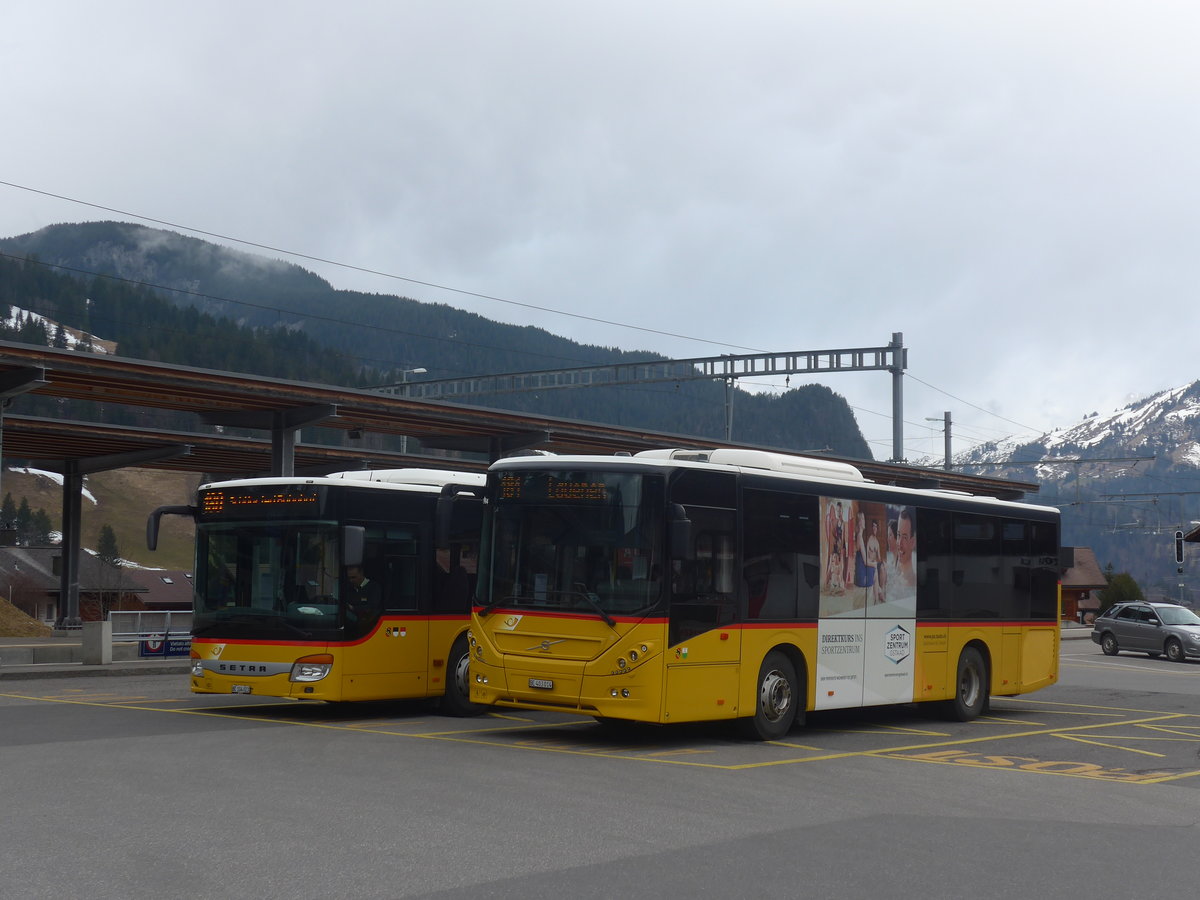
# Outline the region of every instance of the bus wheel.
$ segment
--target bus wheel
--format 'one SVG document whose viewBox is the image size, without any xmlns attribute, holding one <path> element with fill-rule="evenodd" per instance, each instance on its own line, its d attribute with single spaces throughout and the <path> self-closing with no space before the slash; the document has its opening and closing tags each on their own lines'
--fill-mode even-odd
<svg viewBox="0 0 1200 900">
<path fill-rule="evenodd" d="M 982 656 L 977 648 L 969 646 L 962 651 L 958 663 L 954 698 L 946 702 L 945 709 L 950 718 L 959 721 L 968 721 L 974 719 L 986 709 L 988 697 L 987 684 L 987 670 Z"/>
<path fill-rule="evenodd" d="M 465 635 L 458 638 L 453 645 L 447 662 L 446 673 L 446 689 L 440 704 L 441 713 L 459 717 L 477 715 L 483 711 L 483 706 L 470 702 L 469 659 L 469 648 Z"/>
<path fill-rule="evenodd" d="M 738 720 L 740 730 L 745 737 L 754 740 L 778 740 L 789 732 L 797 717 L 797 704 L 805 701 L 799 689 L 793 664 L 783 652 L 771 651 L 765 658 L 760 668 L 757 685 L 755 715 Z"/>
</svg>

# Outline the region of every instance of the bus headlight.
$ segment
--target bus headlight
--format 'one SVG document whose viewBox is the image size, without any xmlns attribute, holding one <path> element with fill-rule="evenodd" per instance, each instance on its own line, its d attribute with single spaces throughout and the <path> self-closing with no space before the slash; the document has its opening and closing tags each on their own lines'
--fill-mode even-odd
<svg viewBox="0 0 1200 900">
<path fill-rule="evenodd" d="M 293 664 L 289 678 L 293 682 L 314 682 L 322 680 L 330 674 L 334 660 L 331 654 L 317 654 L 296 660 Z"/>
<path fill-rule="evenodd" d="M 190 655 L 191 673 L 192 677 L 202 677 L 204 673 L 203 662 L 198 653 L 192 651 Z"/>
</svg>

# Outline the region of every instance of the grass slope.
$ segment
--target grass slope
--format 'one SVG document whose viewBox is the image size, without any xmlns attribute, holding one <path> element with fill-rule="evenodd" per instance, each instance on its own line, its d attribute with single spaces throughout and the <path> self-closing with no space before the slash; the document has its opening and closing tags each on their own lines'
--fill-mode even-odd
<svg viewBox="0 0 1200 900">
<path fill-rule="evenodd" d="M 102 525 L 107 524 L 113 528 L 121 557 L 148 567 L 191 571 L 193 564 L 194 530 L 191 522 L 182 517 L 170 516 L 162 518 L 158 550 L 152 553 L 146 547 L 146 523 L 149 515 L 157 506 L 191 504 L 201 477 L 197 474 L 130 468 L 89 475 L 85 481 L 85 491 L 95 498 L 94 503 L 85 495 L 82 502 L 81 545 L 95 550 Z M 57 480 L 45 474 L 5 470 L 0 481 L 0 500 L 9 492 L 18 507 L 24 497 L 32 510 L 45 509 L 57 530 L 62 524 L 62 486 Z"/>
<path fill-rule="evenodd" d="M 47 625 L 32 618 L 9 603 L 7 599 L 0 598 L 0 637 L 48 637 L 53 633 L 52 629 Z"/>
</svg>

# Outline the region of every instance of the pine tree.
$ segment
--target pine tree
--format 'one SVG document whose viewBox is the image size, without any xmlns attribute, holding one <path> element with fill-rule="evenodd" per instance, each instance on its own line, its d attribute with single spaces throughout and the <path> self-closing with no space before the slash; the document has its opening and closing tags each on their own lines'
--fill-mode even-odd
<svg viewBox="0 0 1200 900">
<path fill-rule="evenodd" d="M 15 519 L 18 536 L 18 541 L 23 544 L 28 545 L 31 539 L 33 513 L 28 503 L 27 498 L 23 497 L 16 513 Z"/>
<path fill-rule="evenodd" d="M 50 544 L 51 538 L 51 534 L 54 530 L 54 525 L 52 520 L 44 508 L 40 508 L 34 513 L 31 524 L 31 528 L 34 542 L 40 545 L 46 545 Z"/>
<path fill-rule="evenodd" d="M 97 545 L 97 558 L 106 565 L 116 568 L 121 566 L 122 562 L 115 534 L 111 526 L 106 523 L 100 529 Z"/>
</svg>

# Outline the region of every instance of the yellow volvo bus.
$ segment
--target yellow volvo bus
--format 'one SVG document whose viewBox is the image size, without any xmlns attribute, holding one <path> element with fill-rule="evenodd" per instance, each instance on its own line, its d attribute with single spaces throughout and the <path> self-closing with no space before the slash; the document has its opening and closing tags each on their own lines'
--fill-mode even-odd
<svg viewBox="0 0 1200 900">
<path fill-rule="evenodd" d="M 473 713 L 467 681 L 467 632 L 476 571 L 484 474 L 438 470 L 403 469 L 347 472 L 316 478 L 256 478 L 201 485 L 196 506 L 155 509 L 148 524 L 148 543 L 154 549 L 161 514 L 190 514 L 196 521 L 196 557 L 191 662 L 191 691 L 341 701 L 436 697 L 449 714 Z M 440 497 L 454 498 L 442 528 L 434 527 Z"/>
<path fill-rule="evenodd" d="M 478 585 L 469 638 L 471 699 L 478 704 L 580 713 L 606 721 L 669 723 L 732 719 L 752 739 L 779 739 L 804 717 L 805 711 L 938 700 L 952 716 L 966 721 L 987 709 L 990 695 L 1015 695 L 1048 686 L 1057 680 L 1059 639 L 1059 513 L 1056 509 L 946 491 L 907 489 L 870 483 L 851 465 L 752 450 L 716 449 L 709 451 L 658 450 L 623 456 L 525 456 L 496 461 L 489 470 Z"/>
</svg>

